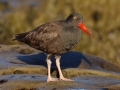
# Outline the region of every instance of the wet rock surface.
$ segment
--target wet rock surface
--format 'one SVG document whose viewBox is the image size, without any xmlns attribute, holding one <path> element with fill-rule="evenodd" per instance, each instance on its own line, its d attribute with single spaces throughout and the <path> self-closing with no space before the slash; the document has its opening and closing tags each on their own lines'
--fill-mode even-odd
<svg viewBox="0 0 120 90">
<path fill-rule="evenodd" d="M 30 46 L 22 45 L 0 45 L 0 90 L 64 90 L 77 89 L 82 90 L 82 89 L 86 90 L 91 90 L 95 89 L 100 90 L 110 90 L 114 89 L 119 90 L 120 86 L 120 68 L 104 59 L 99 57 L 79 52 L 71 51 L 62 55 L 61 61 L 61 65 L 62 71 L 65 77 L 74 79 L 74 81 L 67 82 L 65 81 L 50 82 L 46 82 L 47 78 L 47 65 L 45 59 L 46 59 L 46 55 L 42 52 L 29 47 Z M 59 77 L 58 74 L 58 72 L 55 63 L 55 59 L 56 58 L 52 57 L 52 76 L 55 77 Z"/>
</svg>

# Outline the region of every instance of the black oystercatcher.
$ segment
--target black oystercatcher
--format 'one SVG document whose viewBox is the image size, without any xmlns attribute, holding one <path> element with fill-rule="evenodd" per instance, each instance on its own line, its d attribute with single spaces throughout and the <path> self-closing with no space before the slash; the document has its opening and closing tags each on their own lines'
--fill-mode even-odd
<svg viewBox="0 0 120 90">
<path fill-rule="evenodd" d="M 48 77 L 47 82 L 54 81 L 62 80 L 69 81 L 73 81 L 70 79 L 64 78 L 63 74 L 62 74 L 60 66 L 60 62 L 61 54 L 68 52 L 70 50 L 77 44 L 81 37 L 81 32 L 82 30 L 89 34 L 89 35 L 93 35 L 92 34 L 84 25 L 83 22 L 83 18 L 80 14 L 76 13 L 73 13 L 66 18 L 68 19 L 58 21 L 50 22 L 48 22 L 35 28 L 34 30 L 27 32 L 15 35 L 14 39 L 12 40 L 17 40 L 21 42 L 23 42 L 34 48 L 42 51 L 46 53 L 47 55 L 47 60 L 46 58 L 48 69 Z M 57 78 L 52 78 L 51 75 L 51 58 L 54 54 L 55 55 L 56 61 L 56 65 L 58 69 L 59 73 L 59 79 Z"/>
</svg>

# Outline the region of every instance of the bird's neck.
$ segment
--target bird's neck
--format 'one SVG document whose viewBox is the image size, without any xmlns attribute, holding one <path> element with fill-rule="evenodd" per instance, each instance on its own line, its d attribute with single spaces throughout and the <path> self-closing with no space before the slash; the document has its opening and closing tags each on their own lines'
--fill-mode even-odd
<svg viewBox="0 0 120 90">
<path fill-rule="evenodd" d="M 62 23 L 64 26 L 64 30 L 70 32 L 81 32 L 80 28 L 78 26 L 74 26 L 74 24 L 65 20 L 66 21 L 62 21 Z"/>
</svg>

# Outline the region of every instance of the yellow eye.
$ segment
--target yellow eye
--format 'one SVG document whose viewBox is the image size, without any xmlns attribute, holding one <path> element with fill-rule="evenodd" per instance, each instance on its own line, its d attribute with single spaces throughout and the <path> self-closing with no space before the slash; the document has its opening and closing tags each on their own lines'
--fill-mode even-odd
<svg viewBox="0 0 120 90">
<path fill-rule="evenodd" d="M 78 19 L 75 15 L 73 18 L 74 20 L 78 20 Z"/>
</svg>

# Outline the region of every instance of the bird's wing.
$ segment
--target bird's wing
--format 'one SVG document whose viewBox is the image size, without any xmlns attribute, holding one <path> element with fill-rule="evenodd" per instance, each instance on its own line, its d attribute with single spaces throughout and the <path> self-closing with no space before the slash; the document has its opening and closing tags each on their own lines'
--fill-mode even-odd
<svg viewBox="0 0 120 90">
<path fill-rule="evenodd" d="M 34 40 L 43 41 L 45 42 L 46 40 L 48 40 L 46 41 L 51 40 L 55 38 L 59 35 L 61 29 L 59 23 L 53 23 L 55 22 L 51 23 L 47 23 L 40 26 L 34 29 L 30 34 L 32 34 L 32 37 Z"/>
<path fill-rule="evenodd" d="M 32 31 L 31 31 L 27 34 L 23 40 L 27 42 L 30 42 L 28 43 L 34 46 L 35 45 L 45 44 L 44 45 L 50 42 L 50 41 L 54 41 L 54 39 L 56 39 L 60 34 L 62 27 L 61 28 L 61 23 L 59 22 L 50 22 L 52 23 L 47 23 L 39 26 Z"/>
</svg>

